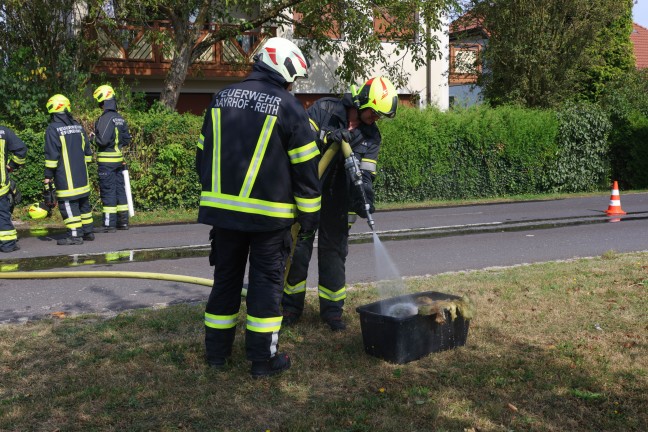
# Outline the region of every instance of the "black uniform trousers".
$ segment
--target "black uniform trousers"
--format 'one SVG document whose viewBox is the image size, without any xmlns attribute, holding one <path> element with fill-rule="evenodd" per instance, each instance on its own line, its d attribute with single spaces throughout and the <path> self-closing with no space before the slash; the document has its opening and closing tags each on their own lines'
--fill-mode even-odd
<svg viewBox="0 0 648 432">
<path fill-rule="evenodd" d="M 102 201 L 104 217 L 102 226 L 114 228 L 118 226 L 127 226 L 129 221 L 128 205 L 125 188 L 125 183 L 123 175 L 123 164 L 106 164 L 98 163 L 98 175 L 100 192 L 100 196 Z"/>
<path fill-rule="evenodd" d="M 246 343 L 246 358 L 252 361 L 266 361 L 277 353 L 279 328 L 259 331 L 250 330 L 250 319 L 272 319 L 280 325 L 281 319 L 280 306 L 285 264 L 291 246 L 290 227 L 276 231 L 266 232 L 244 232 L 213 227 L 212 235 L 210 262 L 214 267 L 214 283 L 206 307 L 205 343 L 208 362 L 231 356 L 236 329 L 235 322 L 227 328 L 213 328 L 208 325 L 208 316 L 219 318 L 235 316 L 239 312 L 246 265 L 249 257 L 249 277 L 246 301 L 247 310 Z"/>
<path fill-rule="evenodd" d="M 77 198 L 70 200 L 59 200 L 58 205 L 60 212 L 67 230 L 67 237 L 81 237 L 85 234 L 89 234 L 94 232 L 93 221 L 89 196 Z"/>
<path fill-rule="evenodd" d="M 0 250 L 5 251 L 13 251 L 14 248 L 17 241 L 17 233 L 11 219 L 11 211 L 9 195 L 5 194 L 0 197 Z M 1 166 L 0 169 L 4 169 Z"/>
<path fill-rule="evenodd" d="M 346 173 L 342 165 L 338 163 L 325 178 L 322 190 L 322 201 L 318 234 L 318 284 L 320 315 L 323 320 L 341 317 L 346 296 L 345 262 L 348 252 L 348 238 L 349 234 L 348 215 L 348 189 Z M 282 307 L 284 312 L 301 315 L 304 309 L 306 281 L 313 248 L 314 236 L 308 239 L 298 240 L 294 251 L 282 299 Z M 297 288 L 294 293 L 289 293 L 292 286 Z"/>
</svg>

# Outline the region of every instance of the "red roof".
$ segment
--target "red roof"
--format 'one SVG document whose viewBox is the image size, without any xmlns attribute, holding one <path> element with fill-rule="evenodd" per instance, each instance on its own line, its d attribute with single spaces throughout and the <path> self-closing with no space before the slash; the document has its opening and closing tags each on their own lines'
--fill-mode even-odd
<svg viewBox="0 0 648 432">
<path fill-rule="evenodd" d="M 638 24 L 633 23 L 633 31 L 631 35 L 631 40 L 634 46 L 634 52 L 636 59 L 636 67 L 639 69 L 648 68 L 648 29 Z"/>
</svg>

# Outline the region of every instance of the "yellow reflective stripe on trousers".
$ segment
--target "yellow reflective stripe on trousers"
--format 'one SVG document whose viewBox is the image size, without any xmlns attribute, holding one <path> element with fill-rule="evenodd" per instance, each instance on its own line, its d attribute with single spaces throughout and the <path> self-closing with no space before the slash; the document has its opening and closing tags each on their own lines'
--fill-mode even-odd
<svg viewBox="0 0 648 432">
<path fill-rule="evenodd" d="M 217 162 L 220 162 L 221 139 L 220 130 L 220 108 L 212 108 L 211 115 L 212 119 L 213 152 L 212 157 L 212 191 L 217 193 L 221 191 L 220 167 Z"/>
<path fill-rule="evenodd" d="M 319 284 L 318 291 L 319 297 L 332 301 L 340 301 L 346 299 L 346 285 L 341 288 L 337 291 L 332 291 L 326 288 Z"/>
<path fill-rule="evenodd" d="M 210 314 L 205 312 L 204 320 L 205 326 L 216 329 L 227 329 L 234 328 L 237 323 L 238 313 L 231 315 L 218 315 Z"/>
<path fill-rule="evenodd" d="M 305 213 L 311 213 L 319 211 L 321 207 L 321 197 L 311 198 L 303 198 L 294 196 L 298 210 Z"/>
<path fill-rule="evenodd" d="M 286 282 L 284 286 L 284 293 L 291 295 L 300 293 L 306 291 L 306 280 L 302 280 L 304 281 L 299 282 L 294 285 L 291 285 Z"/>
<path fill-rule="evenodd" d="M 246 198 L 250 196 L 253 187 L 269 141 L 273 129 L 276 122 L 277 117 L 268 115 L 265 120 L 261 133 L 258 139 L 252 159 L 249 166 L 239 195 Z"/>
<path fill-rule="evenodd" d="M 201 194 L 200 206 L 204 206 L 247 213 L 263 215 L 271 217 L 286 218 L 294 218 L 296 215 L 296 206 L 291 203 L 279 203 L 251 198 L 247 198 L 231 195 L 203 191 Z"/>
<path fill-rule="evenodd" d="M 319 149 L 314 141 L 301 147 L 288 151 L 289 156 L 291 164 L 295 164 L 307 161 L 315 157 L 320 154 Z"/>
<path fill-rule="evenodd" d="M 71 229 L 74 228 L 80 228 L 82 225 L 80 216 L 75 216 L 64 220 L 64 225 L 65 223 L 66 227 Z"/>
<path fill-rule="evenodd" d="M 117 210 L 117 208 L 113 206 L 104 206 L 102 209 L 103 213 L 112 214 L 116 214 Z"/>
<path fill-rule="evenodd" d="M 282 316 L 267 318 L 259 318 L 251 316 L 248 313 L 246 327 L 247 330 L 259 333 L 268 333 L 275 332 L 280 330 L 281 324 L 283 318 Z"/>
<path fill-rule="evenodd" d="M 119 212 L 128 211 L 128 204 L 117 205 L 117 211 Z"/>
<path fill-rule="evenodd" d="M 0 231 L 0 241 L 9 241 L 17 239 L 17 232 L 14 228 L 14 230 Z"/>
</svg>

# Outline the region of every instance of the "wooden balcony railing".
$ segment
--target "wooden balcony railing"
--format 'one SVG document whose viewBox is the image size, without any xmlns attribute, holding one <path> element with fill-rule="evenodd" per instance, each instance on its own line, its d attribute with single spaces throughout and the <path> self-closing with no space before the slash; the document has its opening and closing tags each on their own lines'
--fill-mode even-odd
<svg viewBox="0 0 648 432">
<path fill-rule="evenodd" d="M 108 32 L 100 28 L 94 28 L 90 31 L 91 37 L 95 37 L 102 50 L 101 59 L 95 68 L 94 73 L 104 73 L 110 76 L 164 77 L 167 73 L 173 56 L 172 48 L 161 43 L 152 43 L 141 27 L 124 26 L 117 32 Z M 212 78 L 229 77 L 245 77 L 250 71 L 254 55 L 267 39 L 276 35 L 276 27 L 265 27 L 258 31 L 250 31 L 233 38 L 214 43 L 190 68 L 188 77 Z M 148 31 L 159 32 L 169 32 L 170 22 L 156 21 Z M 216 24 L 211 24 L 204 29 L 197 43 L 201 42 L 216 28 Z"/>
</svg>

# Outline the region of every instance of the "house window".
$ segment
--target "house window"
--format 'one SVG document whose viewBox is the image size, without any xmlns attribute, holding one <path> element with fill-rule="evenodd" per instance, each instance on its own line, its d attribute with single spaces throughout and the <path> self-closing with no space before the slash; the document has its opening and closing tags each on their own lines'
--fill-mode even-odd
<svg viewBox="0 0 648 432">
<path fill-rule="evenodd" d="M 479 58 L 481 45 L 463 45 L 451 45 L 450 50 L 450 84 L 460 84 L 475 83 L 479 74 L 481 73 L 481 67 L 479 63 Z"/>
</svg>

